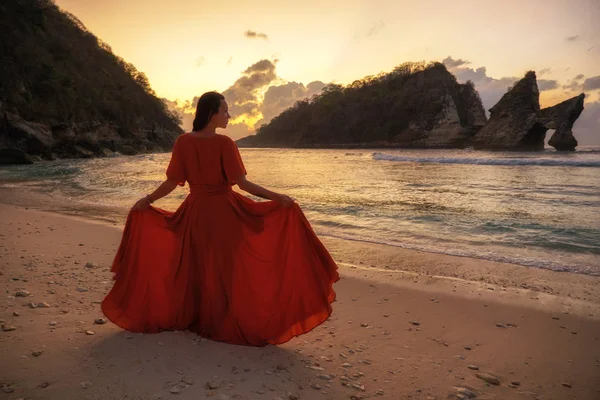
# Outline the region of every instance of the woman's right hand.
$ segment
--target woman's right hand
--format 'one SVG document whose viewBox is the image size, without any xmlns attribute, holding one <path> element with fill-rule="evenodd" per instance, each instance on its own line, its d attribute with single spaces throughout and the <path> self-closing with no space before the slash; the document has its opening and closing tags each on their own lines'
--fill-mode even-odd
<svg viewBox="0 0 600 400">
<path fill-rule="evenodd" d="M 287 207 L 291 206 L 295 201 L 295 199 L 289 196 L 282 194 L 277 194 L 275 198 L 273 200 L 280 204 L 281 205 Z"/>
<path fill-rule="evenodd" d="M 148 200 L 146 198 L 142 198 L 136 202 L 132 208 L 132 210 L 146 210 L 149 206 Z"/>
</svg>

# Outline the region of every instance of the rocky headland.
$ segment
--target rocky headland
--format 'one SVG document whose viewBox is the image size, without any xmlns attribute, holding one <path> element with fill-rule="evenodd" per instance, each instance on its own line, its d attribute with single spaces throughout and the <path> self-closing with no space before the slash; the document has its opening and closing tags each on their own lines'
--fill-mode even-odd
<svg viewBox="0 0 600 400">
<path fill-rule="evenodd" d="M 0 27 L 2 63 L 0 69 L 0 164 L 30 163 L 42 159 L 95 157 L 112 155 L 116 152 L 123 154 L 146 152 L 169 151 L 175 139 L 181 132 L 178 119 L 154 93 L 145 75 L 128 62 L 113 54 L 110 47 L 95 36 L 73 15 L 60 9 L 50 0 L 21 0 L 0 3 L 0 14 L 3 22 Z"/>
</svg>

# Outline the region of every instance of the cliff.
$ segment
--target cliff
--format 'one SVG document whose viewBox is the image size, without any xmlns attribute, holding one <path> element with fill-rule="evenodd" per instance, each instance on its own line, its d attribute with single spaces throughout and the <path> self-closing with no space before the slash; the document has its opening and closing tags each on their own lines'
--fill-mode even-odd
<svg viewBox="0 0 600 400">
<path fill-rule="evenodd" d="M 440 63 L 425 64 L 405 63 L 389 73 L 356 81 L 349 86 L 328 85 L 320 95 L 298 103 L 258 129 L 256 135 L 240 139 L 237 145 L 252 147 L 395 147 L 418 148 L 464 148 L 473 136 L 486 122 L 485 112 L 480 99 L 472 84 L 458 84 L 455 77 Z"/>
<path fill-rule="evenodd" d="M 584 109 L 584 94 L 579 95 L 552 107 L 540 109 L 539 94 L 535 72 L 530 71 L 505 94 L 495 106 L 490 109 L 490 118 L 486 125 L 473 137 L 472 146 L 477 149 L 534 151 L 543 150 L 547 129 L 555 129 L 555 132 L 548 143 L 558 150 L 575 150 L 577 143 L 571 131 L 574 123 Z"/>
<path fill-rule="evenodd" d="M 128 154 L 151 151 L 170 150 L 177 135 L 181 133 L 177 118 L 153 92 L 145 75 L 137 70 L 133 65 L 114 55 L 109 46 L 90 33 L 76 17 L 59 9 L 51 0 L 20 0 L 0 2 L 0 12 L 2 16 L 0 49 L 2 60 L 0 67 L 0 163 L 28 162 L 32 159 L 44 159 L 103 156 L 117 152 Z"/>
</svg>

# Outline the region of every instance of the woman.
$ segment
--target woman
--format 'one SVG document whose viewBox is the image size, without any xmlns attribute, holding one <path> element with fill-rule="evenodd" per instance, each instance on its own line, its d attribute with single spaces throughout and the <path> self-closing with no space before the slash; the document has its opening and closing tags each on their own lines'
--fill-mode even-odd
<svg viewBox="0 0 600 400">
<path fill-rule="evenodd" d="M 102 310 L 111 321 L 129 331 L 151 333 L 166 330 L 191 330 L 207 338 L 230 343 L 260 346 L 283 343 L 314 328 L 329 317 L 335 296 L 332 286 L 339 278 L 336 264 L 317 237 L 297 204 L 288 196 L 270 191 L 247 180 L 244 166 L 236 145 L 229 137 L 215 133 L 217 128 L 226 128 L 229 117 L 227 103 L 222 95 L 209 91 L 199 98 L 192 132 L 177 137 L 166 173 L 168 179 L 152 193 L 137 202 L 128 216 L 121 243 L 113 264 L 114 286 L 102 303 Z M 190 193 L 174 214 L 149 205 L 186 182 L 190 184 Z M 256 202 L 232 190 L 235 184 L 244 191 L 273 201 Z"/>
</svg>

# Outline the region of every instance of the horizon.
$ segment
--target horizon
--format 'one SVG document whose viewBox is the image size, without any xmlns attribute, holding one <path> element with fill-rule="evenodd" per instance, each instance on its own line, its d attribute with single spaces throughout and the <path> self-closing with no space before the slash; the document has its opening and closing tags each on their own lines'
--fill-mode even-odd
<svg viewBox="0 0 600 400">
<path fill-rule="evenodd" d="M 244 137 L 297 101 L 316 94 L 328 83 L 346 85 L 370 75 L 389 72 L 404 62 L 443 62 L 460 83 L 472 80 L 488 111 L 515 81 L 520 80 L 529 69 L 537 72 L 541 107 L 551 106 L 581 93 L 586 93 L 585 109 L 572 130 L 581 145 L 600 144 L 600 32 L 600 28 L 593 22 L 600 19 L 600 4 L 592 0 L 578 0 L 576 4 L 563 0 L 548 5 L 541 1 L 520 4 L 514 0 L 492 5 L 468 0 L 458 0 L 451 3 L 435 0 L 414 4 L 406 2 L 381 2 L 375 7 L 365 2 L 353 0 L 343 8 L 335 2 L 321 5 L 312 0 L 299 5 L 279 4 L 272 1 L 262 2 L 260 6 L 247 2 L 204 5 L 188 0 L 174 0 L 166 4 L 153 0 L 122 3 L 116 1 L 96 2 L 89 0 L 54 0 L 60 8 L 73 14 L 96 36 L 110 45 L 115 53 L 133 64 L 146 75 L 157 95 L 182 116 L 182 128 L 190 129 L 194 99 L 210 89 L 226 94 L 234 115 L 232 123 L 225 133 L 234 138 Z M 534 14 L 536 18 L 535 27 L 529 22 Z M 431 6 L 436 8 L 435 16 L 431 14 Z M 408 42 L 397 38 L 411 38 Z"/>
</svg>

